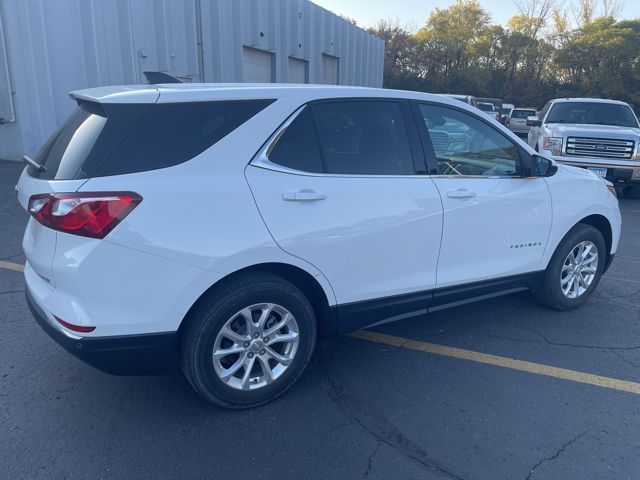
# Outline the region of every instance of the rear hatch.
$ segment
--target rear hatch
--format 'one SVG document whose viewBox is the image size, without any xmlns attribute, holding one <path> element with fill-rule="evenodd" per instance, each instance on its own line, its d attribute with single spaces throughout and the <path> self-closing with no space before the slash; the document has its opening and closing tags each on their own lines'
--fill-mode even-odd
<svg viewBox="0 0 640 480">
<path fill-rule="evenodd" d="M 118 104 L 101 104 L 89 98 L 78 98 L 78 107 L 64 123 L 58 127 L 32 159 L 44 167 L 40 170 L 32 166 L 27 166 L 21 174 L 17 187 L 18 201 L 22 207 L 28 210 L 29 200 L 33 195 L 75 192 L 92 176 L 97 173 L 106 160 L 158 98 L 158 91 L 153 89 L 154 94 L 149 96 L 150 103 Z M 55 230 L 46 227 L 31 217 L 27 226 L 23 240 L 23 249 L 28 262 L 34 272 L 53 286 L 52 264 L 54 259 L 57 235 Z"/>
<path fill-rule="evenodd" d="M 48 219 L 54 218 L 59 226 L 61 217 L 71 216 L 80 203 L 75 200 L 84 193 L 76 193 L 91 179 L 98 177 L 115 177 L 109 184 L 109 194 L 102 198 L 84 194 L 86 203 L 114 202 L 113 195 L 123 194 L 116 176 L 170 167 L 188 161 L 207 149 L 272 103 L 275 99 L 254 99 L 210 101 L 158 102 L 160 91 L 149 86 L 133 87 L 104 87 L 72 93 L 78 104 L 77 109 L 52 135 L 33 158 L 34 164 L 26 167 L 19 180 L 18 195 L 20 204 L 28 211 L 30 198 L 37 195 L 33 205 L 39 205 L 36 200 L 43 194 L 68 193 L 64 201 L 65 205 L 72 205 L 67 210 L 40 207 Z M 23 248 L 28 262 L 36 273 L 54 286 L 55 281 L 53 267 L 55 255 L 65 255 L 64 251 L 56 252 L 56 240 L 69 233 L 80 234 L 78 228 L 54 229 L 45 226 L 31 217 L 23 242 Z M 58 198 L 48 204 L 60 206 L 63 202 Z M 129 192 L 139 199 L 144 192 Z"/>
</svg>

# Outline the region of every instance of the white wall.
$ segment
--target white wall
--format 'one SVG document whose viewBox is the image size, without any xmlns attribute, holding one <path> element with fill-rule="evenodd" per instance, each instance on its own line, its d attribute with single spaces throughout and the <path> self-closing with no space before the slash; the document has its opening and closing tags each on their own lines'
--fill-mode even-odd
<svg viewBox="0 0 640 480">
<path fill-rule="evenodd" d="M 103 85 L 144 83 L 143 70 L 165 71 L 195 82 L 243 82 L 243 47 L 269 52 L 273 57 L 273 79 L 277 82 L 288 82 L 289 56 L 307 61 L 307 76 L 310 83 L 321 83 L 326 76 L 323 67 L 323 53 L 338 58 L 338 83 L 382 87 L 384 43 L 380 39 L 306 0 L 0 0 L 0 19 L 4 28 L 0 33 L 0 117 L 5 118 L 13 105 L 15 123 L 0 124 L 0 158 L 18 159 L 23 153 L 32 154 L 75 106 L 66 94 L 72 90 Z M 6 42 L 7 63 L 3 61 L 2 37 Z"/>
</svg>

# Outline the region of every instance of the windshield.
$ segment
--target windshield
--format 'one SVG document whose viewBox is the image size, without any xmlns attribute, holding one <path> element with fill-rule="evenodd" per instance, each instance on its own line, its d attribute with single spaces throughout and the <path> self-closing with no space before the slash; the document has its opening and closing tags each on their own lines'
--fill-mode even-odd
<svg viewBox="0 0 640 480">
<path fill-rule="evenodd" d="M 535 116 L 536 114 L 535 110 L 513 110 L 511 114 L 511 118 L 524 119 L 525 119 L 530 116 Z"/>
<path fill-rule="evenodd" d="M 488 103 L 478 103 L 478 108 L 484 111 L 494 111 L 494 107 L 492 104 Z"/>
<path fill-rule="evenodd" d="M 544 123 L 596 124 L 594 125 L 608 125 L 638 128 L 638 122 L 629 105 L 620 104 L 593 102 L 561 102 L 553 105 Z"/>
</svg>

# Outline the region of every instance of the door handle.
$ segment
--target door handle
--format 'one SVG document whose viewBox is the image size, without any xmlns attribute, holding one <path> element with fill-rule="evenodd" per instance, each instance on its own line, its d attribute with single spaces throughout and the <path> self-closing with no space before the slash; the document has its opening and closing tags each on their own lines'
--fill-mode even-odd
<svg viewBox="0 0 640 480">
<path fill-rule="evenodd" d="M 326 199 L 326 194 L 320 193 L 310 190 L 302 190 L 297 192 L 286 192 L 282 194 L 282 199 L 286 201 L 296 201 L 303 202 L 314 201 L 318 201 Z"/>
<path fill-rule="evenodd" d="M 472 198 L 476 196 L 476 193 L 465 189 L 458 189 L 460 190 L 450 191 L 446 192 L 447 197 L 451 198 L 458 199 Z"/>
</svg>

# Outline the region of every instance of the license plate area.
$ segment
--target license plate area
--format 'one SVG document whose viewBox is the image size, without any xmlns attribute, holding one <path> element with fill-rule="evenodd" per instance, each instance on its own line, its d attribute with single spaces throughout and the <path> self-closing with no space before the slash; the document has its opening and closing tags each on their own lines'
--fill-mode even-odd
<svg viewBox="0 0 640 480">
<path fill-rule="evenodd" d="M 607 169 L 606 168 L 598 167 L 587 167 L 587 171 L 588 170 L 592 172 L 601 177 L 606 177 L 607 171 Z"/>
</svg>

